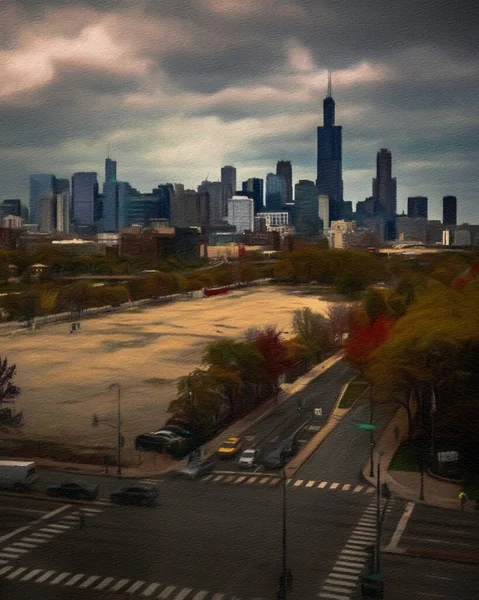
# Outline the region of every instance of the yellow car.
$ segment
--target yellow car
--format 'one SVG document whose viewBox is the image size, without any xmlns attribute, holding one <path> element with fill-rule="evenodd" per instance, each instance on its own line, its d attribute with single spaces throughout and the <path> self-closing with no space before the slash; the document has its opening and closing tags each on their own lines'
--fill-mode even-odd
<svg viewBox="0 0 479 600">
<path fill-rule="evenodd" d="M 235 456 L 240 450 L 242 446 L 241 440 L 236 437 L 228 437 L 221 445 L 217 451 L 217 455 L 220 457 L 226 458 Z"/>
</svg>

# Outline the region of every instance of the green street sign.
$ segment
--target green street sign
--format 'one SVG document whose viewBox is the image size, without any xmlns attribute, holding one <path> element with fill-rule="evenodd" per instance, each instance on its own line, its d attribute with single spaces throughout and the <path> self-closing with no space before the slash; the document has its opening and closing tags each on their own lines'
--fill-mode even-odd
<svg viewBox="0 0 479 600">
<path fill-rule="evenodd" d="M 358 424 L 357 427 L 358 429 L 365 430 L 370 430 L 374 431 L 377 429 L 376 425 L 370 424 Z"/>
</svg>

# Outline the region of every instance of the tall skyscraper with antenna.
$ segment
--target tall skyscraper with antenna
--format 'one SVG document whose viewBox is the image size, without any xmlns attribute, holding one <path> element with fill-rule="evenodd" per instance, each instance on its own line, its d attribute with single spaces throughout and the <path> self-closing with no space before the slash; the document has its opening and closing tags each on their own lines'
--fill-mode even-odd
<svg viewBox="0 0 479 600">
<path fill-rule="evenodd" d="M 342 127 L 335 125 L 335 103 L 332 96 L 331 74 L 328 72 L 328 80 L 327 95 L 323 102 L 323 126 L 317 127 L 317 175 L 316 184 L 319 195 L 327 195 L 329 199 L 329 214 L 330 220 L 342 219 L 343 209 L 342 152 Z"/>
</svg>

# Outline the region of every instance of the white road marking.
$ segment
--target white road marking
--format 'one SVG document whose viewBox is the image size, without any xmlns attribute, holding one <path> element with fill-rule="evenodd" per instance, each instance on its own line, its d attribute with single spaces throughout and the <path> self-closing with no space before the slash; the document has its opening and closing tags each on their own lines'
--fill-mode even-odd
<svg viewBox="0 0 479 600">
<path fill-rule="evenodd" d="M 184 600 L 186 597 L 192 590 L 191 588 L 183 588 L 175 597 L 173 600 Z"/>
<path fill-rule="evenodd" d="M 22 573 L 27 570 L 27 567 L 19 567 L 14 571 L 9 574 L 6 578 L 6 579 L 11 580 L 15 578 Z"/>
<path fill-rule="evenodd" d="M 254 483 L 256 481 L 257 477 L 253 476 L 248 479 L 246 483 L 249 484 Z"/>
<path fill-rule="evenodd" d="M 51 524 L 50 526 L 49 524 L 49 528 L 54 529 L 60 530 L 60 531 L 64 530 L 71 529 L 72 526 L 70 525 L 55 524 Z"/>
<path fill-rule="evenodd" d="M 7 566 L 0 569 L 0 576 L 4 574 L 9 572 L 12 568 L 13 570 L 13 566 Z"/>
<path fill-rule="evenodd" d="M 303 481 L 304 480 L 296 480 L 294 484 L 294 487 L 297 487 L 302 485 Z"/>
<path fill-rule="evenodd" d="M 177 586 L 167 586 L 158 596 L 158 598 L 168 598 L 172 592 L 176 589 Z"/>
<path fill-rule="evenodd" d="M 33 544 L 24 542 L 15 542 L 15 546 L 23 548 L 31 549 L 36 548 L 37 544 Z"/>
<path fill-rule="evenodd" d="M 311 480 L 307 482 L 305 487 L 309 488 L 313 486 L 315 483 L 315 481 L 313 480 Z"/>
<path fill-rule="evenodd" d="M 0 558 L 14 559 L 18 558 L 18 554 L 13 554 L 1 551 L 0 552 Z"/>
<path fill-rule="evenodd" d="M 118 591 L 122 588 L 126 586 L 127 582 L 128 584 L 130 580 L 128 579 L 120 579 L 111 589 L 110 591 Z"/>
<path fill-rule="evenodd" d="M 101 582 L 96 585 L 94 589 L 102 590 L 103 589 L 109 585 L 110 583 L 114 581 L 114 578 L 112 577 L 105 577 Z"/>
<path fill-rule="evenodd" d="M 413 510 L 415 506 L 415 502 L 408 502 L 408 503 L 395 531 L 391 538 L 390 542 L 387 547 L 386 551 L 394 550 L 397 549 L 398 544 L 405 529 L 408 521 L 411 516 Z"/>
<path fill-rule="evenodd" d="M 145 584 L 145 581 L 139 580 L 134 583 L 126 590 L 125 589 L 125 593 L 129 594 L 133 594 Z"/>
<path fill-rule="evenodd" d="M 84 574 L 76 574 L 65 583 L 64 585 L 68 586 L 72 586 L 76 583 L 83 577 L 84 577 Z"/>
<path fill-rule="evenodd" d="M 279 482 L 280 480 L 280 478 L 274 478 L 270 481 L 270 485 L 273 485 Z"/>
<path fill-rule="evenodd" d="M 347 581 L 339 580 L 335 578 L 337 576 L 334 574 L 330 574 L 328 578 L 325 582 L 327 584 L 338 585 L 340 586 L 353 588 L 357 585 L 355 581 Z"/>
<path fill-rule="evenodd" d="M 352 568 L 352 566 L 348 567 L 344 567 L 340 566 L 338 567 L 334 566 L 333 568 L 333 572 L 346 573 L 354 574 L 360 572 L 362 568 L 361 567 L 357 568 L 357 567 Z"/>
<path fill-rule="evenodd" d="M 235 484 L 236 484 L 240 483 L 246 479 L 246 476 L 241 476 L 236 479 Z"/>
<path fill-rule="evenodd" d="M 68 572 L 64 572 L 60 574 L 48 583 L 50 583 L 50 585 L 55 585 L 59 583 L 72 574 Z"/>
<path fill-rule="evenodd" d="M 263 477 L 260 481 L 260 482 L 258 483 L 263 484 L 270 478 L 266 477 Z"/>
<path fill-rule="evenodd" d="M 370 494 L 374 492 L 372 491 L 375 491 L 375 488 L 373 487 L 369 487 L 366 491 L 366 493 Z"/>
<path fill-rule="evenodd" d="M 353 492 L 357 493 L 358 492 L 362 490 L 364 486 L 362 485 L 358 485 L 354 488 Z"/>
<path fill-rule="evenodd" d="M 328 592 L 336 592 L 343 593 L 343 594 L 348 591 L 341 588 L 332 586 L 325 584 L 322 589 Z"/>
<path fill-rule="evenodd" d="M 41 569 L 34 569 L 31 571 L 22 578 L 21 581 L 27 581 L 31 579 L 37 575 L 43 570 Z"/>
<path fill-rule="evenodd" d="M 342 488 L 342 490 L 346 491 L 350 489 L 351 488 L 351 484 L 344 484 Z"/>
<path fill-rule="evenodd" d="M 191 600 L 204 600 L 204 599 L 209 593 L 209 591 L 207 591 L 201 590 L 203 591 L 199 591 Z"/>
<path fill-rule="evenodd" d="M 213 475 L 211 474 L 209 475 L 208 475 L 202 478 L 201 481 L 207 481 L 213 477 Z"/>
<path fill-rule="evenodd" d="M 151 596 L 158 587 L 160 587 L 160 584 L 158 583 L 152 583 L 142 592 L 142 596 Z"/>
<path fill-rule="evenodd" d="M 330 489 L 332 489 L 332 490 L 337 488 L 339 485 L 339 483 L 335 482 L 331 484 Z"/>
<path fill-rule="evenodd" d="M 223 600 L 225 597 L 226 596 L 222 593 L 216 593 L 212 598 L 212 600 Z"/>
<path fill-rule="evenodd" d="M 317 487 L 321 489 L 325 487 L 326 487 L 326 486 L 328 482 L 324 481 L 322 481 Z"/>
<path fill-rule="evenodd" d="M 100 579 L 100 576 L 99 576 L 95 575 L 97 576 L 92 576 L 88 577 L 85 581 L 78 587 L 84 589 L 87 588 L 93 583 L 99 579 Z"/>
<path fill-rule="evenodd" d="M 37 579 L 35 581 L 36 583 L 40 583 L 44 582 L 52 576 L 56 571 L 52 570 L 48 571 L 47 571 Z"/>
<path fill-rule="evenodd" d="M 20 548 L 16 548 L 12 546 L 8 546 L 10 547 L 5 547 L 3 550 L 6 552 L 23 554 L 28 553 L 28 550 L 27 550 Z"/>
<path fill-rule="evenodd" d="M 326 598 L 336 600 L 350 600 L 348 596 L 326 593 L 320 593 L 319 592 L 318 597 L 322 598 Z"/>
</svg>

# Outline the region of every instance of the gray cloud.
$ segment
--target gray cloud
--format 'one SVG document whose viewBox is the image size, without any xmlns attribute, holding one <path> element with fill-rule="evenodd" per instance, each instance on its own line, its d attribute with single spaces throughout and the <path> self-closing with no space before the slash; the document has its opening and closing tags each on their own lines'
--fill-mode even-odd
<svg viewBox="0 0 479 600">
<path fill-rule="evenodd" d="M 377 149 L 388 146 L 392 151 L 401 209 L 409 193 L 429 195 L 432 215 L 438 218 L 441 195 L 457 193 L 460 219 L 479 222 L 477 169 L 479 122 L 475 111 L 479 74 L 477 46 L 479 14 L 476 3 L 421 0 L 399 2 L 372 0 L 355 5 L 343 0 L 187 0 L 180 2 L 144 0 L 140 2 L 93 0 L 72 3 L 60 0 L 8 1 L 2 15 L 0 59 L 6 75 L 0 83 L 0 197 L 21 197 L 27 201 L 29 172 L 45 171 L 68 177 L 74 170 L 101 170 L 107 142 L 111 142 L 112 154 L 119 162 L 119 175 L 144 191 L 161 181 L 181 181 L 193 188 L 209 172 L 212 180 L 222 164 L 234 163 L 240 179 L 266 175 L 280 158 L 292 159 L 294 178 L 315 178 L 315 126 L 320 124 L 326 67 L 332 70 L 338 123 L 343 125 L 344 176 L 346 199 L 357 201 L 370 194 Z"/>
</svg>

